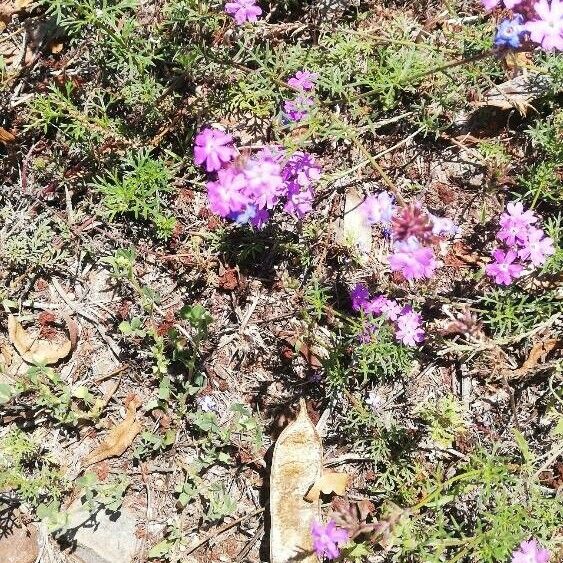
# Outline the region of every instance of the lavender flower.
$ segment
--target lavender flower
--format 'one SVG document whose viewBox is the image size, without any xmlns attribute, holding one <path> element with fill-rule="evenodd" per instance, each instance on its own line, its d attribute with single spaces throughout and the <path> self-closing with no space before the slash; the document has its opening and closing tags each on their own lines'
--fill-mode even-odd
<svg viewBox="0 0 563 563">
<path fill-rule="evenodd" d="M 539 44 L 546 50 L 550 51 L 555 50 L 563 50 L 563 2 L 560 0 L 551 0 L 551 4 L 546 0 L 540 0 L 534 4 L 534 7 L 539 19 L 535 21 L 529 21 L 524 25 L 524 29 L 530 33 L 530 39 Z"/>
<path fill-rule="evenodd" d="M 258 6 L 256 6 L 256 0 L 234 0 L 225 4 L 225 12 L 232 16 L 237 24 L 241 25 L 246 22 L 253 22 L 257 21 L 257 17 L 262 14 L 262 9 Z"/>
<path fill-rule="evenodd" d="M 485 269 L 486 273 L 491 277 L 494 278 L 495 283 L 502 285 L 510 285 L 514 279 L 518 278 L 523 270 L 523 265 L 514 262 L 517 258 L 517 253 L 512 250 L 505 252 L 500 249 L 495 249 L 492 253 L 495 262 L 488 264 Z"/>
<path fill-rule="evenodd" d="M 481 0 L 486 10 L 491 10 L 498 6 L 501 2 L 501 0 Z M 520 4 L 522 0 L 504 0 L 504 4 L 506 8 L 511 9 L 515 7 L 516 5 Z"/>
<path fill-rule="evenodd" d="M 295 181 L 289 184 L 287 192 L 288 199 L 284 207 L 284 211 L 298 219 L 301 219 L 309 213 L 312 209 L 312 205 L 314 198 L 313 190 L 310 187 L 302 189 L 300 187 Z"/>
<path fill-rule="evenodd" d="M 395 242 L 394 247 L 394 253 L 389 256 L 389 263 L 391 270 L 399 272 L 408 280 L 427 278 L 432 276 L 437 265 L 432 247 L 423 247 L 414 236 L 407 239 L 408 240 Z"/>
<path fill-rule="evenodd" d="M 446 235 L 447 236 L 452 236 L 456 235 L 460 231 L 459 226 L 454 223 L 450 218 L 444 217 L 439 217 L 435 215 L 428 213 L 428 216 L 431 222 L 432 226 L 432 234 L 436 236 Z"/>
<path fill-rule="evenodd" d="M 293 100 L 286 100 L 284 103 L 284 110 L 289 120 L 296 122 L 301 121 L 308 113 L 309 108 L 315 104 L 312 98 L 299 93 Z"/>
<path fill-rule="evenodd" d="M 517 48 L 521 46 L 522 39 L 525 29 L 523 25 L 524 19 L 521 14 L 517 14 L 513 19 L 505 19 L 499 24 L 494 41 L 495 46 L 500 47 L 513 48 Z"/>
<path fill-rule="evenodd" d="M 248 196 L 258 207 L 271 209 L 277 204 L 284 191 L 283 180 L 281 174 L 281 168 L 279 164 L 266 158 L 248 160 L 244 168 L 244 174 L 247 180 L 246 193 Z"/>
<path fill-rule="evenodd" d="M 360 206 L 360 211 L 364 217 L 364 221 L 369 225 L 378 224 L 389 225 L 395 209 L 393 198 L 388 192 L 381 192 L 376 195 L 371 195 L 367 196 Z"/>
<path fill-rule="evenodd" d="M 299 90 L 309 91 L 314 89 L 316 79 L 318 78 L 318 73 L 313 73 L 307 70 L 297 71 L 295 75 L 288 80 L 288 85 Z"/>
<path fill-rule="evenodd" d="M 506 207 L 506 212 L 502 214 L 499 221 L 501 228 L 497 234 L 497 238 L 502 241 L 511 246 L 516 244 L 520 245 L 525 244 L 530 226 L 538 220 L 532 210 L 524 210 L 522 202 L 509 202 Z"/>
<path fill-rule="evenodd" d="M 231 146 L 233 140 L 231 136 L 219 130 L 211 128 L 205 128 L 195 137 L 194 156 L 194 162 L 198 165 L 205 165 L 207 172 L 211 172 L 219 170 L 224 164 L 230 162 L 236 153 L 235 149 Z"/>
<path fill-rule="evenodd" d="M 197 398 L 196 401 L 200 409 L 205 412 L 214 411 L 217 407 L 217 403 L 214 397 L 210 395 L 206 395 Z"/>
<path fill-rule="evenodd" d="M 539 545 L 536 539 L 533 539 L 529 541 L 522 541 L 518 549 L 513 552 L 512 555 L 511 563 L 548 563 L 550 558 L 550 552 Z"/>
<path fill-rule="evenodd" d="M 424 331 L 421 327 L 421 317 L 419 313 L 413 311 L 411 307 L 405 307 L 396 322 L 396 331 L 395 335 L 397 339 L 407 346 L 414 346 L 424 340 Z"/>
<path fill-rule="evenodd" d="M 313 542 L 313 548 L 318 557 L 326 557 L 329 559 L 335 559 L 340 555 L 339 546 L 347 542 L 349 538 L 348 533 L 343 529 L 336 527 L 336 523 L 332 520 L 324 526 L 316 520 L 312 523 L 311 531 Z"/>
<path fill-rule="evenodd" d="M 207 183 L 207 193 L 209 202 L 209 206 L 212 211 L 220 216 L 227 217 L 232 213 L 238 213 L 245 209 L 250 200 L 243 192 L 247 182 L 244 174 L 234 168 L 219 169 L 217 181 L 211 181 Z"/>
<path fill-rule="evenodd" d="M 518 251 L 518 257 L 524 260 L 529 259 L 532 264 L 537 267 L 544 264 L 548 256 L 551 256 L 555 252 L 552 238 L 545 235 L 544 230 L 531 227 L 529 231 L 525 245 Z"/>
</svg>

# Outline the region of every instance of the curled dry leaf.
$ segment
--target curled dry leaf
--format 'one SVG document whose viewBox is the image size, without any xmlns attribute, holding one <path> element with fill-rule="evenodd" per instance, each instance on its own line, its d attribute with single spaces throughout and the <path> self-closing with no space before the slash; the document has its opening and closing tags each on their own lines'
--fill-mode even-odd
<svg viewBox="0 0 563 563">
<path fill-rule="evenodd" d="M 325 472 L 313 485 L 308 492 L 304 499 L 310 502 L 318 501 L 321 493 L 326 494 L 334 493 L 341 496 L 344 495 L 349 477 L 346 473 L 336 472 Z"/>
<path fill-rule="evenodd" d="M 11 133 L 2 127 L 0 127 L 0 143 L 6 144 L 14 141 L 15 140 L 15 136 Z"/>
<path fill-rule="evenodd" d="M 541 360 L 545 357 L 561 343 L 558 339 L 549 339 L 547 340 L 538 342 L 534 344 L 527 358 L 520 368 L 513 370 L 512 377 L 522 377 L 535 368 Z"/>
<path fill-rule="evenodd" d="M 8 320 L 8 329 L 9 339 L 23 359 L 29 363 L 36 363 L 48 365 L 57 363 L 60 360 L 68 356 L 72 349 L 76 336 L 76 328 L 73 322 L 66 316 L 68 330 L 71 335 L 71 339 L 66 339 L 59 343 L 48 340 L 42 340 L 32 336 L 25 330 L 21 324 L 13 315 L 9 315 Z"/>
<path fill-rule="evenodd" d="M 320 518 L 320 506 L 318 500 L 309 503 L 303 498 L 311 486 L 319 480 L 322 472 L 322 445 L 321 440 L 307 413 L 305 402 L 302 398 L 296 420 L 288 425 L 278 438 L 274 449 L 270 481 L 270 509 L 271 513 L 270 556 L 271 563 L 286 563 L 297 561 L 304 563 L 317 563 L 318 559 L 313 551 L 311 532 L 312 520 Z"/>
<path fill-rule="evenodd" d="M 132 443 L 135 438 L 141 429 L 141 424 L 136 417 L 137 408 L 139 404 L 137 400 L 132 400 L 128 405 L 125 419 L 119 424 L 111 428 L 105 439 L 84 459 L 84 467 L 88 466 L 111 457 L 118 457 L 122 455 Z"/>
</svg>

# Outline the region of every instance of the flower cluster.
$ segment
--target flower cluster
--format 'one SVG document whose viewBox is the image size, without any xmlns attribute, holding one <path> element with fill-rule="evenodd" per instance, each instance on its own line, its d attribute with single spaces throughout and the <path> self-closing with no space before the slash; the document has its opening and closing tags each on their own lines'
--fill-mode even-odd
<svg viewBox="0 0 563 563">
<path fill-rule="evenodd" d="M 513 18 L 502 20 L 498 27 L 494 42 L 497 47 L 519 48 L 523 41 L 527 39 L 538 44 L 547 51 L 558 50 L 563 50 L 563 0 L 541 0 L 534 2 L 527 0 L 483 0 L 484 7 L 489 10 L 502 5 L 506 8 L 513 10 L 515 14 Z"/>
<path fill-rule="evenodd" d="M 242 25 L 246 22 L 256 22 L 258 17 L 262 14 L 262 9 L 258 6 L 256 6 L 256 0 L 234 0 L 225 3 L 225 12 L 233 17 L 233 18 L 238 25 Z"/>
<path fill-rule="evenodd" d="M 296 218 L 301 219 L 311 210 L 314 197 L 313 185 L 319 179 L 321 171 L 313 156 L 299 150 L 289 157 L 278 147 L 267 147 L 247 159 L 235 158 L 237 153 L 231 136 L 217 129 L 205 128 L 196 136 L 194 150 L 194 163 L 205 167 L 208 173 L 216 173 L 216 179 L 207 182 L 207 192 L 210 210 L 219 215 L 233 220 L 239 224 L 249 224 L 260 229 L 269 220 L 271 212 L 280 202 L 284 202 L 284 211 Z"/>
<path fill-rule="evenodd" d="M 543 265 L 548 257 L 554 253 L 553 241 L 550 237 L 546 236 L 544 231 L 534 225 L 539 220 L 532 210 L 525 210 L 521 202 L 509 202 L 506 207 L 506 212 L 500 216 L 500 228 L 496 235 L 498 240 L 504 243 L 504 248 L 497 248 L 492 251 L 493 262 L 486 266 L 486 272 L 497 284 L 508 285 L 515 279 L 519 277 L 524 269 L 523 262 L 527 262 L 536 267 Z"/>
<path fill-rule="evenodd" d="M 332 520 L 323 526 L 319 521 L 313 521 L 311 529 L 314 550 L 319 558 L 325 557 L 329 559 L 335 559 L 340 555 L 339 546 L 347 542 L 349 538 L 348 533 L 343 529 L 337 527 L 335 522 Z"/>
<path fill-rule="evenodd" d="M 542 548 L 535 539 L 528 541 L 522 541 L 518 549 L 513 552 L 512 555 L 511 563 L 548 563 L 550 558 L 550 552 L 546 549 Z"/>
<path fill-rule="evenodd" d="M 396 206 L 392 196 L 387 192 L 381 192 L 376 195 L 369 195 L 362 203 L 360 209 L 364 222 L 369 225 L 379 224 L 392 235 L 393 252 L 389 257 L 389 264 L 392 271 L 399 272 L 408 280 L 413 280 L 432 277 L 437 266 L 437 262 L 431 244 L 440 236 L 448 236 L 456 234 L 458 230 L 457 226 L 449 219 L 435 216 L 425 211 L 417 201 L 401 207 Z"/>
<path fill-rule="evenodd" d="M 424 340 L 424 331 L 421 326 L 421 316 L 409 306 L 402 306 L 394 300 L 381 294 L 371 299 L 367 287 L 362 284 L 357 284 L 352 290 L 350 294 L 353 309 L 372 316 L 381 316 L 389 321 L 393 323 L 396 339 L 408 346 L 415 346 Z M 368 325 L 361 337 L 362 342 L 369 342 L 376 329 L 373 325 Z"/>
<path fill-rule="evenodd" d="M 308 94 L 314 90 L 315 84 L 319 74 L 304 70 L 298 72 L 288 80 L 287 84 L 297 91 L 296 96 L 292 99 L 285 101 L 283 106 L 285 114 L 290 121 L 296 122 L 301 120 L 307 115 L 309 108 L 314 105 L 314 99 Z"/>
</svg>

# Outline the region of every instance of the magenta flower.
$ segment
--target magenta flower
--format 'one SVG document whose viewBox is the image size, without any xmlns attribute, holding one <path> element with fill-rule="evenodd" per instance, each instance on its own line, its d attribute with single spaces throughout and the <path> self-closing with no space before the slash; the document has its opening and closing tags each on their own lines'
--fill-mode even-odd
<svg viewBox="0 0 563 563">
<path fill-rule="evenodd" d="M 350 297 L 352 302 L 352 309 L 356 311 L 363 310 L 369 298 L 369 290 L 364 284 L 358 283 L 354 287 L 350 293 Z"/>
<path fill-rule="evenodd" d="M 495 249 L 492 253 L 495 262 L 488 264 L 485 269 L 486 273 L 491 277 L 494 278 L 495 283 L 503 285 L 510 285 L 514 279 L 518 278 L 523 270 L 522 264 L 514 263 L 517 257 L 517 253 L 512 250 L 505 252 L 500 249 Z"/>
<path fill-rule="evenodd" d="M 548 257 L 554 254 L 553 238 L 546 236 L 543 230 L 532 227 L 529 231 L 525 245 L 518 251 L 518 257 L 524 260 L 529 259 L 532 264 L 537 267 L 543 265 Z"/>
<path fill-rule="evenodd" d="M 308 91 L 313 89 L 315 85 L 315 81 L 318 79 L 318 74 L 305 70 L 303 71 L 297 71 L 295 75 L 288 80 L 288 85 L 299 90 Z"/>
<path fill-rule="evenodd" d="M 247 162 L 244 168 L 244 174 L 247 181 L 246 194 L 259 208 L 273 208 L 279 200 L 284 191 L 283 180 L 281 174 L 281 166 L 272 160 L 265 159 L 252 159 Z"/>
<path fill-rule="evenodd" d="M 311 184 L 319 179 L 321 175 L 321 168 L 317 163 L 313 155 L 300 151 L 296 151 L 289 159 L 283 169 L 282 175 L 285 181 L 294 181 L 302 187 L 309 187 Z"/>
<path fill-rule="evenodd" d="M 389 264 L 392 271 L 400 272 L 407 280 L 420 279 L 425 277 L 428 278 L 432 276 L 437 265 L 432 247 L 423 247 L 415 237 L 409 237 L 407 240 L 394 242 L 394 253 L 389 256 Z"/>
<path fill-rule="evenodd" d="M 205 128 L 195 137 L 194 156 L 194 162 L 198 165 L 205 165 L 207 172 L 211 172 L 219 170 L 224 164 L 230 162 L 236 153 L 235 149 L 231 145 L 233 140 L 231 135 L 227 134 L 222 131 L 211 128 Z"/>
<path fill-rule="evenodd" d="M 396 322 L 396 330 L 395 335 L 397 339 L 407 346 L 414 346 L 424 340 L 424 331 L 421 327 L 421 317 L 419 313 L 413 311 L 411 307 L 405 307 L 402 311 Z"/>
<path fill-rule="evenodd" d="M 387 192 L 381 192 L 376 195 L 370 195 L 360 204 L 360 210 L 364 218 L 367 225 L 380 224 L 386 225 L 390 224 L 395 207 L 392 196 Z"/>
<path fill-rule="evenodd" d="M 318 557 L 326 557 L 329 559 L 335 559 L 340 555 L 339 546 L 347 542 L 349 538 L 348 533 L 343 529 L 337 528 L 335 522 L 331 520 L 325 527 L 317 521 L 313 521 L 311 529 L 314 550 Z"/>
<path fill-rule="evenodd" d="M 560 0 L 551 0 L 551 4 L 546 0 L 540 0 L 534 4 L 534 7 L 539 19 L 535 21 L 528 21 L 524 26 L 525 30 L 530 32 L 530 39 L 539 44 L 546 50 L 563 50 L 563 2 Z"/>
<path fill-rule="evenodd" d="M 262 9 L 258 6 L 256 6 L 256 0 L 233 0 L 235 1 L 225 3 L 225 12 L 232 16 L 238 25 L 241 25 L 246 22 L 253 22 L 257 21 L 257 17 L 262 14 Z"/>
<path fill-rule="evenodd" d="M 539 545 L 536 539 L 533 539 L 529 541 L 522 541 L 518 549 L 513 552 L 512 555 L 511 563 L 548 563 L 550 558 L 550 552 Z"/>
<path fill-rule="evenodd" d="M 502 214 L 499 221 L 501 228 L 497 234 L 497 238 L 510 246 L 517 244 L 521 245 L 525 243 L 527 239 L 530 226 L 538 220 L 533 211 L 529 210 L 525 211 L 521 202 L 509 202 L 506 207 L 506 212 Z"/>
<path fill-rule="evenodd" d="M 314 102 L 312 98 L 301 94 L 298 94 L 294 100 L 286 100 L 284 103 L 284 110 L 289 120 L 292 121 L 297 122 L 303 119 L 307 114 L 310 107 L 314 105 Z"/>
<path fill-rule="evenodd" d="M 288 185 L 288 189 L 287 193 L 288 199 L 284 207 L 284 211 L 298 219 L 302 219 L 312 210 L 312 206 L 314 199 L 313 189 L 309 187 L 303 189 L 295 182 L 290 182 Z"/>
<path fill-rule="evenodd" d="M 242 193 L 246 185 L 246 177 L 239 171 L 233 168 L 219 169 L 217 181 L 211 181 L 207 183 L 209 206 L 213 212 L 224 217 L 228 217 L 232 213 L 236 213 L 241 211 L 246 207 L 249 202 L 248 198 Z"/>
</svg>

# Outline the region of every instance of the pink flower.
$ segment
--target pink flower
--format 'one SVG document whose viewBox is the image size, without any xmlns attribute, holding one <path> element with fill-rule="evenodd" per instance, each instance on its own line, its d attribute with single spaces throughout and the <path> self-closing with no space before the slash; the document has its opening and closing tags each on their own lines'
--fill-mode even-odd
<svg viewBox="0 0 563 563">
<path fill-rule="evenodd" d="M 523 247 L 518 252 L 518 257 L 524 260 L 529 259 L 532 264 L 537 267 L 543 265 L 548 257 L 554 254 L 553 239 L 546 236 L 543 230 L 535 228 L 531 228 L 528 233 L 527 241 Z"/>
<path fill-rule="evenodd" d="M 394 247 L 394 253 L 389 256 L 389 264 L 392 271 L 401 272 L 404 277 L 408 280 L 419 279 L 432 276 L 437 265 L 432 247 L 422 247 L 415 237 L 411 237 L 406 240 L 395 242 Z"/>
<path fill-rule="evenodd" d="M 535 21 L 529 21 L 523 26 L 530 34 L 530 39 L 539 44 L 546 50 L 563 50 L 563 2 L 560 0 L 551 0 L 551 4 L 546 0 L 541 0 L 535 3 L 534 7 L 539 19 Z"/>
<path fill-rule="evenodd" d="M 258 207 L 265 208 L 271 208 L 275 206 L 284 191 L 283 180 L 281 174 L 281 168 L 279 164 L 267 158 L 261 159 L 252 159 L 247 162 L 244 168 L 244 172 L 247 182 L 245 193 Z"/>
<path fill-rule="evenodd" d="M 500 4 L 500 0 L 482 0 L 483 6 L 484 4 L 485 9 L 490 10 L 494 9 L 496 7 Z M 504 0 L 504 4 L 506 8 L 511 9 L 515 7 L 516 5 L 520 4 L 522 0 Z"/>
<path fill-rule="evenodd" d="M 550 558 L 550 552 L 539 545 L 536 539 L 533 539 L 529 541 L 522 541 L 518 549 L 513 552 L 512 555 L 511 563 L 548 563 Z"/>
<path fill-rule="evenodd" d="M 347 542 L 349 538 L 348 533 L 343 529 L 337 528 L 335 522 L 332 520 L 325 526 L 315 520 L 312 524 L 311 530 L 313 542 L 313 547 L 316 554 L 320 557 L 326 557 L 329 559 L 335 559 L 340 555 L 339 546 Z"/>
<path fill-rule="evenodd" d="M 390 223 L 395 208 L 392 196 L 387 192 L 381 192 L 376 195 L 370 195 L 360 204 L 360 210 L 364 218 L 364 221 L 369 225 L 378 224 L 380 223 L 386 225 Z"/>
<path fill-rule="evenodd" d="M 207 183 L 209 206 L 212 211 L 217 214 L 226 217 L 233 213 L 243 210 L 249 202 L 248 198 L 242 193 L 246 185 L 246 178 L 241 172 L 233 168 L 219 169 L 217 181 L 211 181 Z"/>
<path fill-rule="evenodd" d="M 293 100 L 286 100 L 284 103 L 284 110 L 287 116 L 290 121 L 298 122 L 306 116 L 310 107 L 314 105 L 313 99 L 304 95 L 300 94 Z"/>
<path fill-rule="evenodd" d="M 410 307 L 405 307 L 396 321 L 396 330 L 395 335 L 397 339 L 407 346 L 414 346 L 424 340 L 424 331 L 421 327 L 421 316 Z"/>
<path fill-rule="evenodd" d="M 308 91 L 313 89 L 315 85 L 315 82 L 318 77 L 318 73 L 312 73 L 309 71 L 306 70 L 302 71 L 297 71 L 295 75 L 288 80 L 288 85 L 296 89 Z"/>
<path fill-rule="evenodd" d="M 283 169 L 282 175 L 285 181 L 295 181 L 302 187 L 307 187 L 320 178 L 321 174 L 321 168 L 317 163 L 313 155 L 300 151 L 296 151 L 289 159 Z"/>
<path fill-rule="evenodd" d="M 207 172 L 217 171 L 226 163 L 232 160 L 236 153 L 235 149 L 231 146 L 232 140 L 232 136 L 214 128 L 205 128 L 195 137 L 194 156 L 194 162 L 198 165 L 205 165 Z"/>
<path fill-rule="evenodd" d="M 517 253 L 512 250 L 507 251 L 506 253 L 500 249 L 496 249 L 491 253 L 496 262 L 487 265 L 485 269 L 486 273 L 491 277 L 494 278 L 495 283 L 505 285 L 510 285 L 514 279 L 519 277 L 523 269 L 523 265 L 514 262 L 517 257 Z"/>
<path fill-rule="evenodd" d="M 301 190 L 299 185 L 295 182 L 291 182 L 288 187 L 288 199 L 284 207 L 284 211 L 298 219 L 301 219 L 307 215 L 312 209 L 312 205 L 314 198 L 314 196 L 312 188 L 305 188 Z"/>
<path fill-rule="evenodd" d="M 350 297 L 352 302 L 352 309 L 356 311 L 363 310 L 369 298 L 369 291 L 367 287 L 363 284 L 358 283 L 354 287 L 350 293 Z"/>
<path fill-rule="evenodd" d="M 257 21 L 257 17 L 263 13 L 260 7 L 255 5 L 257 0 L 233 0 L 235 1 L 225 3 L 225 12 L 232 16 L 238 25 L 245 23 L 246 21 L 253 22 Z"/>
<path fill-rule="evenodd" d="M 432 234 L 439 236 L 441 235 L 452 236 L 459 232 L 459 228 L 450 218 L 444 217 L 439 217 L 432 214 L 428 213 L 432 226 Z"/>
<path fill-rule="evenodd" d="M 366 302 L 363 308 L 367 314 L 378 315 L 382 314 L 384 310 L 388 305 L 389 300 L 384 295 L 380 295 Z"/>
<path fill-rule="evenodd" d="M 525 243 L 527 239 L 530 226 L 538 220 L 533 211 L 529 210 L 525 211 L 521 202 L 509 202 L 506 207 L 506 212 L 502 214 L 499 221 L 501 228 L 497 234 L 497 238 L 502 241 L 511 246 L 516 244 L 521 245 Z"/>
</svg>

